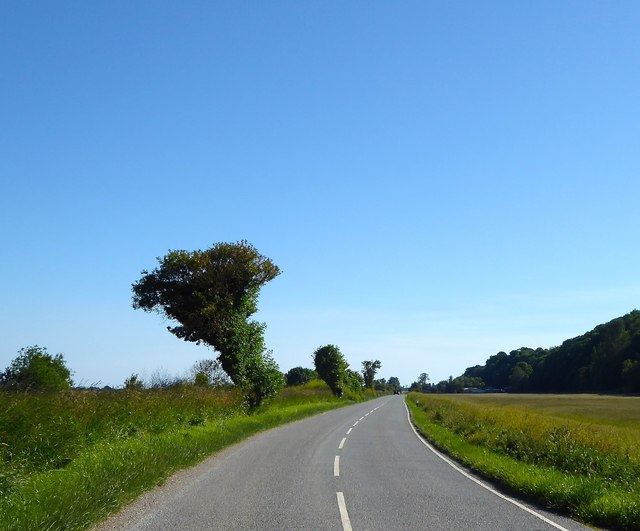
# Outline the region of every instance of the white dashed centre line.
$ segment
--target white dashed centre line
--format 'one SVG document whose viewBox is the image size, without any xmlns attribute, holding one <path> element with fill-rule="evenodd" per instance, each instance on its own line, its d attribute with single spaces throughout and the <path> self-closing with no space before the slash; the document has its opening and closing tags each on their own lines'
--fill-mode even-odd
<svg viewBox="0 0 640 531">
<path fill-rule="evenodd" d="M 337 500 L 340 514 L 343 528 L 343 531 L 352 531 L 352 529 L 345 502 L 343 492 L 337 492 Z"/>
<path fill-rule="evenodd" d="M 351 432 L 353 428 L 349 428 L 349 429 L 346 433 L 346 435 L 349 435 Z"/>
<path fill-rule="evenodd" d="M 334 477 L 339 477 L 339 466 L 340 456 L 335 456 L 334 463 Z"/>
<path fill-rule="evenodd" d="M 356 421 L 353 425 L 354 428 L 359 422 L 360 421 Z"/>
<path fill-rule="evenodd" d="M 346 437 L 342 439 L 340 443 L 338 448 L 341 449 L 342 449 L 346 441 Z"/>
</svg>

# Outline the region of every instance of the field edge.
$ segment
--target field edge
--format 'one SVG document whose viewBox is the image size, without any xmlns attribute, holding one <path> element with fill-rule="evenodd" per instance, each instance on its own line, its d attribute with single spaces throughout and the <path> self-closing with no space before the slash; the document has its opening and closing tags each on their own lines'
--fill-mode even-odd
<svg viewBox="0 0 640 531">
<path fill-rule="evenodd" d="M 588 526 L 601 526 L 613 529 L 640 529 L 640 500 L 621 489 L 613 487 L 608 491 L 602 487 L 602 483 L 592 478 L 567 474 L 550 467 L 544 467 L 522 462 L 468 442 L 463 437 L 444 427 L 430 421 L 427 415 L 410 394 L 404 399 L 410 413 L 410 421 L 420 435 L 437 449 L 505 493 L 511 495 L 540 507 L 574 519 Z"/>
</svg>

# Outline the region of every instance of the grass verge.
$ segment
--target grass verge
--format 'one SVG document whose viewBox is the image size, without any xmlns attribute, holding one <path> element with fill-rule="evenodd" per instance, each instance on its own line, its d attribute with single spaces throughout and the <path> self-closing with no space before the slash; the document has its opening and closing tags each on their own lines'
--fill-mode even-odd
<svg viewBox="0 0 640 531">
<path fill-rule="evenodd" d="M 303 389 L 288 390 L 258 411 L 249 415 L 236 410 L 233 415 L 213 417 L 199 425 L 177 424 L 160 433 L 142 430 L 126 438 L 108 438 L 87 446 L 61 468 L 33 471 L 16 481 L 0 500 L 0 530 L 62 530 L 87 529 L 124 506 L 143 492 L 157 485 L 177 470 L 192 466 L 211 454 L 261 431 L 351 403 L 333 398 L 323 389 Z"/>
<path fill-rule="evenodd" d="M 406 399 L 415 425 L 422 435 L 440 449 L 483 476 L 541 505 L 567 514 L 586 523 L 616 529 L 640 529 L 640 466 L 632 448 L 613 446 L 611 440 L 590 439 L 584 426 L 569 419 L 558 419 L 539 414 L 528 408 L 497 406 L 411 392 Z"/>
</svg>

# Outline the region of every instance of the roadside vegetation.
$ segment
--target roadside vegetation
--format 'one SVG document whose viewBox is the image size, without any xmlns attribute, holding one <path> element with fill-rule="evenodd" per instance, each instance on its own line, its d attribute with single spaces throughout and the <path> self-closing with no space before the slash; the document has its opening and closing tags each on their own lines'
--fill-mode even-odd
<svg viewBox="0 0 640 531">
<path fill-rule="evenodd" d="M 313 380 L 304 385 L 285 389 L 276 397 L 251 410 L 247 409 L 242 392 L 235 387 L 217 388 L 183 384 L 164 389 L 78 390 L 39 393 L 9 392 L 0 393 L 0 522 L 0 529 L 13 530 L 56 529 L 86 529 L 122 507 L 144 491 L 160 483 L 175 471 L 193 465 L 213 453 L 263 430 L 352 403 L 348 400 L 336 398 L 324 382 Z"/>
<path fill-rule="evenodd" d="M 413 420 L 421 433 L 436 446 L 485 477 L 544 506 L 565 512 L 575 518 L 590 524 L 619 529 L 640 529 L 640 397 L 603 397 L 595 395 L 437 395 L 412 392 L 406 397 Z"/>
<path fill-rule="evenodd" d="M 389 384 L 373 378 L 381 362 L 363 362 L 363 375 L 350 370 L 338 348 L 332 345 L 315 351 L 327 354 L 323 363 L 316 363 L 316 370 L 300 367 L 293 368 L 285 375 L 278 373 L 278 379 L 291 384 L 269 398 L 247 392 L 246 382 L 234 383 L 219 359 L 206 359 L 196 362 L 185 377 L 173 377 L 157 372 L 147 382 L 135 373 L 126 378 L 122 388 L 87 389 L 75 388 L 62 354 L 50 355 L 45 348 L 36 346 L 24 348 L 0 376 L 0 530 L 87 529 L 180 469 L 193 465 L 214 453 L 260 431 L 389 392 Z"/>
<path fill-rule="evenodd" d="M 336 373 L 341 391 L 336 394 L 313 369 L 297 367 L 277 377 L 291 384 L 274 396 L 256 401 L 243 382 L 234 384 L 218 359 L 206 359 L 196 362 L 185 377 L 173 377 L 156 371 L 147 382 L 135 373 L 126 378 L 122 388 L 87 389 L 75 388 L 62 354 L 51 355 L 43 348 L 36 346 L 22 349 L 14 361 L 0 375 L 0 530 L 85 529 L 100 521 L 180 469 L 193 465 L 214 453 L 260 431 L 389 392 L 386 387 L 378 391 L 381 381 L 371 380 L 369 388 L 364 385 L 366 375 L 373 377 L 380 362 L 363 362 L 363 367 L 370 371 L 362 376 L 350 370 L 336 346 L 330 349 L 341 370 Z"/>
</svg>

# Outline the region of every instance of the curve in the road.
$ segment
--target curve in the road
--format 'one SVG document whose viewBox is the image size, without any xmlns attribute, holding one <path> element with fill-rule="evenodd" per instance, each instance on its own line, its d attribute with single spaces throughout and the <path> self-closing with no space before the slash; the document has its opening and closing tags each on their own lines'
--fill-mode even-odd
<svg viewBox="0 0 640 531">
<path fill-rule="evenodd" d="M 225 450 L 194 468 L 174 476 L 162 487 L 145 495 L 102 526 L 101 530 L 192 530 L 213 529 L 236 530 L 319 530 L 335 531 L 399 529 L 462 530 L 485 529 L 508 531 L 515 529 L 578 531 L 588 529 L 572 520 L 533 508 L 505 496 L 484 484 L 421 440 L 411 426 L 402 397 L 383 397 L 370 402 L 339 409 L 260 434 Z"/>
<path fill-rule="evenodd" d="M 411 420 L 409 409 L 405 402 L 405 407 L 409 424 L 413 432 L 420 441 L 434 454 L 458 472 L 470 480 L 476 483 L 488 491 L 502 499 L 533 515 L 553 527 L 562 531 L 570 531 L 560 525 L 534 510 L 526 506 L 514 499 L 501 493 L 485 483 L 468 473 L 447 457 L 435 448 L 419 434 Z"/>
</svg>

